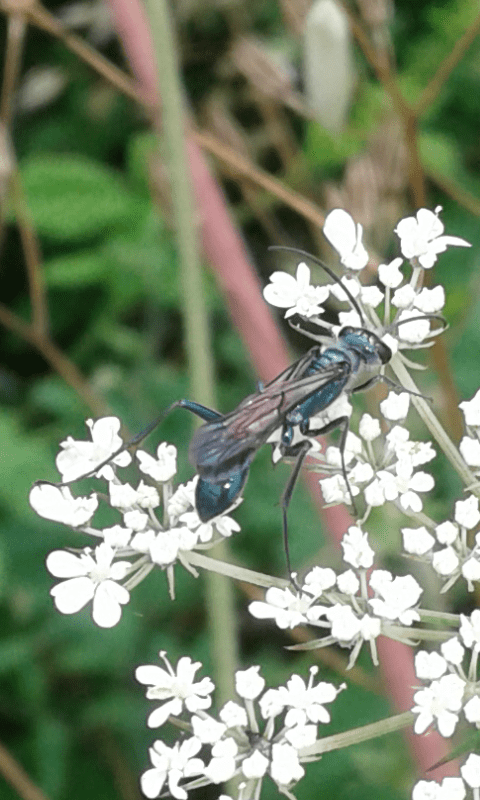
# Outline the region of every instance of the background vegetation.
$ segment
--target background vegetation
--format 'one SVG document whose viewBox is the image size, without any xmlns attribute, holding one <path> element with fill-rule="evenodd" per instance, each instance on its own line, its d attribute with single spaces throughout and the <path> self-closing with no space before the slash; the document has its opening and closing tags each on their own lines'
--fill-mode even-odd
<svg viewBox="0 0 480 800">
<path fill-rule="evenodd" d="M 54 15 L 121 70 L 131 70 L 106 7 L 96 2 L 31 7 L 13 1 L 2 5 L 4 69 L 0 132 L 2 221 L 0 247 L 2 272 L 0 347 L 0 797 L 136 799 L 138 773 L 147 766 L 146 703 L 132 676 L 135 664 L 151 662 L 161 648 L 173 659 L 188 653 L 212 671 L 203 584 L 178 571 L 176 602 L 169 602 L 164 576 L 156 573 L 136 591 L 119 627 L 109 631 L 95 629 L 87 611 L 69 618 L 54 612 L 48 592 L 52 582 L 43 565 L 46 554 L 56 547 L 81 544 L 60 526 L 39 520 L 27 505 L 28 490 L 36 478 L 56 479 L 53 464 L 58 445 L 68 435 L 84 437 L 84 418 L 111 410 L 135 433 L 172 401 L 189 394 L 178 257 L 165 161 L 145 105 L 124 94 L 93 67 L 103 64 L 77 48 L 55 26 Z M 258 273 L 264 282 L 278 261 L 266 252 L 269 244 L 287 244 L 322 252 L 320 226 L 324 209 L 342 204 L 365 226 L 368 244 L 383 257 L 394 256 L 391 228 L 405 212 L 423 204 L 442 205 L 447 232 L 472 241 L 472 251 L 455 250 L 442 256 L 432 282 L 445 284 L 450 332 L 430 360 L 424 382 L 454 439 L 460 436 L 452 375 L 460 398 L 469 398 L 479 386 L 480 334 L 478 219 L 480 212 L 480 39 L 471 1 L 398 0 L 387 16 L 379 2 L 353 5 L 355 82 L 346 127 L 333 135 L 314 117 L 304 90 L 302 33 L 309 0 L 186 1 L 173 4 L 182 75 L 199 142 L 203 144 Z M 400 736 L 330 755 L 312 769 L 297 791 L 298 798 L 407 798 L 414 770 Z M 256 458 L 242 508 L 235 514 L 243 529 L 231 544 L 234 556 L 258 570 L 284 573 L 278 502 L 289 469 L 282 465 L 273 471 L 267 450 Z M 205 273 L 204 286 L 213 351 L 218 408 L 227 411 L 253 390 L 258 376 L 231 320 L 213 269 Z M 305 673 L 312 659 L 282 650 L 290 640 L 246 615 L 246 594 L 237 593 L 237 616 L 242 664 L 262 663 L 273 685 L 294 670 Z M 384 717 L 390 709 L 367 659 L 350 676 L 353 686 L 336 701 L 331 732 Z M 338 555 L 325 539 L 308 491 L 300 486 L 291 505 L 292 561 L 300 570 L 314 557 L 322 563 L 338 564 Z M 152 438 L 177 444 L 181 479 L 191 477 L 186 450 L 193 423 L 186 412 L 177 411 Z M 435 466 L 437 511 L 447 513 L 458 488 L 439 457 Z M 340 681 L 346 660 L 342 651 L 321 654 L 325 678 Z M 377 540 L 386 566 L 399 546 L 397 534 Z M 309 343 L 284 331 L 293 355 L 305 351 Z M 468 608 L 473 599 L 458 595 L 458 607 Z M 432 384 L 432 369 L 440 370 L 440 383 Z M 415 103 L 419 112 L 416 122 L 409 113 Z M 200 795 L 217 798 L 218 789 Z M 418 438 L 427 438 L 419 423 Z"/>
</svg>

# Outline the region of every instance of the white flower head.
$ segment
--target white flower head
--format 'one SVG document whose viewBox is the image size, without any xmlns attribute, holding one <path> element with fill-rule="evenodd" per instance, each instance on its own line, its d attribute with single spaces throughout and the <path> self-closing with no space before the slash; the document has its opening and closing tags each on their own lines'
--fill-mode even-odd
<svg viewBox="0 0 480 800">
<path fill-rule="evenodd" d="M 457 636 L 455 636 L 443 643 L 440 647 L 441 652 L 446 661 L 450 664 L 457 666 L 461 666 L 465 653 L 465 649 Z"/>
<path fill-rule="evenodd" d="M 401 531 L 403 539 L 403 545 L 406 552 L 413 555 L 422 556 L 429 552 L 435 544 L 435 539 L 424 526 L 417 528 L 402 528 Z"/>
<path fill-rule="evenodd" d="M 459 531 L 458 526 L 454 523 L 448 520 L 436 526 L 435 530 L 435 534 L 437 539 L 441 544 L 446 545 L 452 545 L 457 539 L 459 535 Z"/>
<path fill-rule="evenodd" d="M 383 285 L 391 289 L 395 289 L 399 287 L 403 279 L 403 276 L 400 270 L 403 260 L 401 257 L 397 257 L 388 264 L 380 264 L 378 268 L 378 276 Z"/>
<path fill-rule="evenodd" d="M 472 752 L 468 757 L 464 765 L 460 769 L 463 780 L 472 788 L 477 791 L 480 787 L 480 755 Z"/>
<path fill-rule="evenodd" d="M 207 716 L 203 718 L 194 714 L 191 719 L 192 726 L 194 735 L 204 744 L 214 744 L 222 738 L 228 728 L 223 722 L 219 722 L 211 717 Z"/>
<path fill-rule="evenodd" d="M 117 508 L 123 512 L 135 509 L 138 502 L 138 496 L 136 490 L 129 484 L 123 484 L 115 480 L 109 482 L 109 489 L 110 505 L 115 508 Z"/>
<path fill-rule="evenodd" d="M 86 606 L 89 601 L 93 599 L 92 616 L 95 623 L 100 627 L 109 628 L 117 624 L 121 616 L 121 606 L 129 602 L 129 592 L 117 582 L 124 578 L 130 568 L 129 562 L 121 561 L 113 563 L 115 552 L 108 544 L 102 543 L 93 550 L 87 548 L 79 556 L 65 551 L 52 551 L 46 559 L 46 565 L 51 575 L 66 579 L 52 588 L 50 593 L 54 599 L 56 608 L 63 614 L 73 614 Z"/>
<path fill-rule="evenodd" d="M 336 575 L 333 569 L 329 568 L 323 568 L 317 566 L 308 572 L 304 580 L 303 591 L 307 592 L 317 598 L 321 596 L 322 594 L 335 586 L 336 579 Z"/>
<path fill-rule="evenodd" d="M 355 224 L 355 222 L 349 213 L 342 209 L 335 209 L 326 216 L 323 232 L 330 243 L 339 254 L 341 262 L 347 269 L 360 270 L 364 268 L 368 262 L 369 258 L 368 254 L 362 242 L 363 227 L 359 224 Z"/>
<path fill-rule="evenodd" d="M 260 666 L 253 666 L 245 670 L 238 670 L 235 674 L 235 688 L 238 695 L 244 699 L 252 700 L 258 697 L 265 687 L 265 679 L 259 675 L 260 670 Z"/>
<path fill-rule="evenodd" d="M 246 757 L 242 762 L 242 773 L 248 780 L 261 778 L 266 774 L 269 764 L 269 759 L 258 750 L 254 750 L 253 753 Z"/>
<path fill-rule="evenodd" d="M 459 633 L 464 645 L 476 651 L 480 651 L 480 609 L 475 609 L 469 617 L 462 614 L 460 614 L 461 623 Z"/>
<path fill-rule="evenodd" d="M 469 243 L 458 237 L 442 235 L 444 231 L 444 226 L 438 215 L 441 210 L 439 205 L 434 212 L 424 208 L 420 209 L 415 216 L 404 218 L 398 224 L 395 230 L 400 240 L 401 252 L 406 259 L 417 259 L 420 266 L 428 270 L 435 264 L 438 254 L 445 251 L 449 245 L 467 247 L 471 247 Z"/>
<path fill-rule="evenodd" d="M 413 576 L 408 575 L 406 576 L 399 576 L 390 581 L 383 582 L 380 586 L 376 586 L 375 590 L 379 597 L 369 600 L 369 604 L 376 615 L 391 621 L 398 619 L 403 625 L 410 625 L 415 621 L 419 621 L 420 618 L 418 612 L 413 608 L 418 602 L 423 591 Z"/>
<path fill-rule="evenodd" d="M 292 592 L 291 588 L 282 589 L 273 587 L 267 590 L 265 597 L 265 602 L 259 601 L 253 601 L 249 606 L 249 610 L 252 615 L 258 619 L 274 619 L 278 627 L 282 629 L 293 628 L 308 621 L 308 611 L 312 603 L 312 598 L 310 594 L 298 593 Z"/>
<path fill-rule="evenodd" d="M 270 772 L 272 779 L 276 782 L 278 786 L 287 786 L 300 780 L 306 772 L 300 763 L 298 754 L 294 747 L 286 742 L 275 742 L 272 747 L 272 759 L 270 767 Z"/>
<path fill-rule="evenodd" d="M 360 582 L 355 572 L 351 569 L 350 569 L 338 575 L 337 582 L 338 589 L 344 594 L 350 595 L 352 596 L 357 594 L 360 589 Z"/>
<path fill-rule="evenodd" d="M 439 678 L 447 671 L 447 664 L 445 659 L 436 652 L 429 652 L 421 650 L 417 652 L 415 656 L 415 670 L 417 677 L 423 680 L 434 680 Z"/>
<path fill-rule="evenodd" d="M 326 610 L 325 615 L 331 625 L 331 635 L 342 646 L 352 646 L 356 643 L 363 640 L 373 640 L 380 634 L 381 628 L 381 621 L 368 615 L 361 617 L 356 616 L 351 606 L 345 605 L 337 604 Z"/>
<path fill-rule="evenodd" d="M 362 287 L 361 294 L 361 299 L 364 304 L 372 308 L 376 308 L 384 299 L 384 295 L 382 291 L 376 286 L 366 286 Z"/>
<path fill-rule="evenodd" d="M 412 800 L 464 800 L 466 796 L 466 789 L 463 780 L 458 777 L 445 777 L 441 783 L 434 781 L 430 781 L 420 780 L 414 787 L 412 793 Z"/>
<path fill-rule="evenodd" d="M 125 548 L 129 544 L 132 534 L 132 530 L 119 525 L 115 525 L 108 528 L 104 528 L 102 532 L 105 543 L 112 548 Z"/>
<path fill-rule="evenodd" d="M 226 726 L 228 730 L 235 727 L 246 727 L 248 724 L 248 718 L 244 707 L 233 701 L 227 701 L 220 711 L 219 716 L 222 721 Z"/>
<path fill-rule="evenodd" d="M 160 566 L 164 566 L 172 564 L 176 561 L 179 551 L 188 551 L 193 549 L 197 543 L 197 535 L 186 527 L 179 527 L 157 532 L 154 539 L 149 544 L 149 551 L 152 561 Z"/>
<path fill-rule="evenodd" d="M 264 288 L 264 297 L 267 302 L 274 306 L 287 309 L 285 316 L 287 318 L 297 313 L 305 317 L 321 315 L 324 309 L 321 305 L 328 297 L 329 289 L 324 286 L 311 286 L 310 281 L 310 270 L 306 264 L 302 262 L 297 266 L 296 278 L 283 271 L 274 272 L 270 277 L 271 283 Z"/>
<path fill-rule="evenodd" d="M 416 296 L 414 302 L 414 307 L 427 314 L 438 313 L 445 306 L 445 292 L 441 284 L 430 289 L 425 286 Z"/>
<path fill-rule="evenodd" d="M 139 465 L 140 470 L 154 480 L 160 483 L 166 482 L 172 479 L 176 473 L 176 465 L 177 451 L 174 445 L 163 442 L 157 447 L 157 459 L 153 458 L 150 454 L 142 450 L 137 450 L 136 455 Z"/>
<path fill-rule="evenodd" d="M 473 495 L 469 495 L 466 499 L 455 503 L 455 508 L 454 517 L 456 522 L 463 527 L 469 530 L 477 526 L 480 521 L 479 503 L 478 498 Z"/>
<path fill-rule="evenodd" d="M 417 344 L 423 342 L 430 332 L 431 327 L 430 320 L 421 313 L 413 309 L 405 309 L 400 313 L 398 321 L 398 338 L 406 343 Z M 410 318 L 413 321 L 407 322 Z"/>
<path fill-rule="evenodd" d="M 300 676 L 295 674 L 287 681 L 287 685 L 278 687 L 278 697 L 284 708 L 288 708 L 285 718 L 285 724 L 288 728 L 309 723 L 317 724 L 319 723 L 326 724 L 332 719 L 324 704 L 333 702 L 337 696 L 345 687 L 344 685 L 338 688 L 334 684 L 323 682 L 313 685 L 314 678 L 318 671 L 317 667 L 311 667 L 308 685 Z"/>
<path fill-rule="evenodd" d="M 201 742 L 194 736 L 182 742 L 178 742 L 171 748 L 158 739 L 149 750 L 152 767 L 141 775 L 141 786 L 143 794 L 148 798 L 157 798 L 160 794 L 166 782 L 170 793 L 177 800 L 187 800 L 187 791 L 178 785 L 180 780 L 204 773 L 204 764 L 202 760 L 196 757 L 202 746 Z"/>
<path fill-rule="evenodd" d="M 30 492 L 29 500 L 32 507 L 39 516 L 54 521 L 60 522 L 75 528 L 85 525 L 93 516 L 98 506 L 98 498 L 94 492 L 88 497 L 74 497 L 68 487 L 58 487 L 52 484 L 40 483 L 33 486 Z"/>
<path fill-rule="evenodd" d="M 441 576 L 446 577 L 454 573 L 458 568 L 460 564 L 460 561 L 456 552 L 450 545 L 433 553 L 432 560 L 432 567 Z"/>
<path fill-rule="evenodd" d="M 372 441 L 378 437 L 381 433 L 381 429 L 379 420 L 366 413 L 362 415 L 359 424 L 359 435 L 366 441 Z"/>
<path fill-rule="evenodd" d="M 413 287 L 409 283 L 402 286 L 395 291 L 392 298 L 392 305 L 400 309 L 406 309 L 410 307 L 413 303 L 416 297 L 416 293 Z"/>
<path fill-rule="evenodd" d="M 196 712 L 210 707 L 212 702 L 210 695 L 215 687 L 210 678 L 206 677 L 195 683 L 195 674 L 201 666 L 201 662 L 194 662 L 186 656 L 179 659 L 175 673 L 163 650 L 159 654 L 166 665 L 166 669 L 156 665 L 143 665 L 137 668 L 135 674 L 137 681 L 149 687 L 146 693 L 147 699 L 162 701 L 166 701 L 149 715 L 147 722 L 148 727 L 153 728 L 162 726 L 170 715 L 179 715 L 184 706 L 191 712 Z"/>
<path fill-rule="evenodd" d="M 471 467 L 475 469 L 480 468 L 480 441 L 476 438 L 466 436 L 461 439 L 459 447 L 460 452 L 466 463 Z"/>
<path fill-rule="evenodd" d="M 480 426 L 480 390 L 478 390 L 474 397 L 468 401 L 464 401 L 459 404 L 459 407 L 462 411 L 464 415 L 466 425 L 475 428 Z"/>
<path fill-rule="evenodd" d="M 342 544 L 344 561 L 356 568 L 363 568 L 368 569 L 373 565 L 375 554 L 374 550 L 370 546 L 368 542 L 368 536 L 358 526 L 351 526 L 343 537 L 341 544 Z"/>
<path fill-rule="evenodd" d="M 407 416 L 410 400 L 410 394 L 406 392 L 402 392 L 398 394 L 393 391 L 390 391 L 386 399 L 380 403 L 380 409 L 382 413 L 387 420 L 396 421 L 403 420 Z"/>
<path fill-rule="evenodd" d="M 204 771 L 205 776 L 214 784 L 218 784 L 226 782 L 234 775 L 236 768 L 236 756 L 238 752 L 238 748 L 235 741 L 231 736 L 217 741 L 212 748 L 212 758 Z"/>
<path fill-rule="evenodd" d="M 72 481 L 94 471 L 97 466 L 108 459 L 123 446 L 123 441 L 119 435 L 121 424 L 117 417 L 105 417 L 94 422 L 90 419 L 85 422 L 90 430 L 92 442 L 77 441 L 70 437 L 60 444 L 61 450 L 56 459 L 56 465 L 64 482 Z M 131 455 L 125 450 L 111 459 L 111 463 L 121 467 L 128 466 L 131 462 Z M 97 477 L 103 477 L 111 481 L 113 475 L 111 464 L 107 464 L 96 473 Z"/>
<path fill-rule="evenodd" d="M 421 735 L 435 720 L 440 734 L 445 737 L 452 736 L 459 718 L 459 713 L 461 709 L 466 685 L 465 681 L 455 674 L 447 674 L 432 682 L 429 687 L 417 691 L 414 696 L 415 706 L 411 709 L 417 716 L 414 727 L 414 732 Z"/>
</svg>

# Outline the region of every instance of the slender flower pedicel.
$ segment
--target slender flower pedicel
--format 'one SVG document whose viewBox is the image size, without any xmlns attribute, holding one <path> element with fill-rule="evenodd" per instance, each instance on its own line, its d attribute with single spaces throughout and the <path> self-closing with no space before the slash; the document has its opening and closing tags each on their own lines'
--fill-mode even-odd
<svg viewBox="0 0 480 800">
<path fill-rule="evenodd" d="M 416 648 L 415 669 L 417 678 L 411 712 L 394 718 L 400 727 L 410 725 L 419 737 L 434 729 L 448 739 L 460 726 L 480 730 L 480 610 L 457 614 L 425 607 L 425 595 L 414 562 L 426 563 L 446 594 L 452 586 L 472 592 L 480 581 L 480 391 L 460 404 L 466 430 L 458 446 L 451 442 L 435 415 L 435 406 L 416 385 L 410 373 L 421 368 L 410 352 L 429 347 L 447 325 L 441 314 L 446 301 L 443 286 L 422 287 L 424 274 L 448 247 L 470 247 L 464 239 L 445 234 L 439 208 L 421 210 L 396 224 L 399 254 L 378 267 L 378 280 L 360 281 L 365 267 L 374 263 L 363 241 L 363 230 L 343 208 L 328 213 L 323 233 L 338 255 L 339 274 L 302 252 L 294 276 L 277 270 L 264 292 L 265 300 L 282 310 L 292 326 L 318 343 L 281 375 L 246 398 L 231 414 L 224 415 L 182 399 L 166 410 L 183 406 L 204 420 L 189 449 L 198 474 L 186 484 L 175 485 L 177 454 L 174 445 L 162 442 L 153 454 L 137 445 L 134 459 L 120 437 L 121 422 L 114 416 L 87 422 L 89 439 L 83 442 L 66 437 L 56 461 L 62 484 L 39 482 L 31 489 L 30 503 L 38 515 L 92 538 L 90 547 L 52 551 L 46 561 L 48 571 L 60 581 L 50 591 L 57 611 L 71 615 L 91 604 L 93 622 L 104 629 L 118 624 L 132 592 L 155 568 L 164 571 L 172 600 L 177 569 L 186 569 L 191 580 L 208 568 L 267 590 L 248 609 L 265 636 L 274 623 L 291 647 L 291 630 L 303 626 L 304 640 L 290 649 L 309 651 L 335 644 L 348 653 L 348 668 L 353 667 L 364 645 L 378 666 L 377 640 L 380 635 Z M 140 665 L 135 672 L 153 706 L 146 723 L 158 733 L 149 750 L 151 764 L 139 780 L 146 798 L 169 796 L 186 800 L 190 792 L 213 783 L 221 800 L 259 800 L 268 781 L 290 800 L 310 761 L 328 757 L 329 749 L 351 745 L 351 731 L 323 738 L 322 727 L 336 717 L 331 705 L 346 686 L 321 680 L 318 667 L 311 667 L 308 679 L 295 672 L 276 688 L 267 688 L 268 679 L 257 664 L 235 672 L 235 694 L 217 710 L 213 682 L 203 674 L 202 664 L 184 653 L 174 667 L 162 649 L 161 664 Z M 325 504 L 347 503 L 356 516 L 341 540 L 342 566 L 313 565 L 306 574 L 290 572 L 290 582 L 208 557 L 208 549 L 241 529 L 230 513 L 239 505 L 255 451 L 266 442 L 272 445 L 272 462 L 296 459 L 293 476 L 282 502 L 285 520 L 290 495 L 302 462 L 318 474 Z M 465 752 L 458 776 L 416 782 L 411 800 L 480 800 L 480 754 Z M 441 449 L 465 487 L 443 519 L 428 500 L 435 483 L 428 467 Z M 384 531 L 404 549 L 401 571 L 383 568 L 377 531 L 369 522 L 384 513 Z M 380 380 L 389 389 L 377 408 L 358 416 L 357 390 L 367 390 Z M 357 738 L 372 738 L 394 728 L 390 718 L 373 724 Z M 76 496 L 72 484 L 83 475 L 97 483 L 88 496 Z M 115 523 L 102 529 L 97 512 L 103 503 L 109 506 Z M 432 436 L 409 429 L 416 409 Z M 166 725 L 179 728 L 177 740 L 162 741 Z M 325 447 L 316 436 L 336 430 L 340 433 Z M 236 777 L 238 788 L 228 796 L 221 785 Z M 322 286 L 315 286 L 314 263 L 322 270 Z M 126 466 L 139 474 L 131 483 L 124 479 Z M 330 300 L 338 310 L 338 321 L 331 322 Z"/>
</svg>

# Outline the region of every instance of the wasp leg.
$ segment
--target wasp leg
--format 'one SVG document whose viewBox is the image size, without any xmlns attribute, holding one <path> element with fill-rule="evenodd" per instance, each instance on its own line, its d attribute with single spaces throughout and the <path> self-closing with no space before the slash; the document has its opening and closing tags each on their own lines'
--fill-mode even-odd
<svg viewBox="0 0 480 800">
<path fill-rule="evenodd" d="M 282 448 L 282 456 L 296 456 L 297 459 L 281 498 L 283 537 L 286 562 L 290 580 L 294 588 L 298 591 L 300 590 L 292 570 L 288 534 L 288 509 L 294 488 L 296 483 L 304 460 L 311 447 L 311 443 L 307 440 L 290 447 L 286 446 Z"/>
<path fill-rule="evenodd" d="M 304 430 L 305 425 L 300 425 L 301 432 L 311 437 L 315 437 L 329 432 L 337 428 L 341 428 L 341 435 L 339 447 L 341 460 L 341 470 L 350 498 L 353 510 L 355 516 L 358 516 L 358 512 L 348 479 L 344 454 L 349 427 L 349 417 L 342 416 L 317 429 L 308 429 Z"/>
<path fill-rule="evenodd" d="M 413 391 L 397 383 L 387 376 L 380 374 L 374 376 L 365 382 L 357 386 L 350 390 L 352 394 L 360 391 L 364 391 L 370 388 L 378 382 L 383 382 L 393 389 L 402 392 L 406 392 L 414 396 L 420 397 L 433 403 L 433 399 L 418 392 Z"/>
<path fill-rule="evenodd" d="M 83 475 L 65 482 L 56 483 L 42 480 L 35 482 L 35 485 L 47 484 L 59 487 L 69 486 L 81 479 L 93 476 L 103 467 L 105 466 L 121 453 L 126 450 L 130 450 L 141 443 L 163 420 L 167 416 L 178 407 L 185 408 L 198 416 L 206 422 L 213 421 L 222 418 L 223 415 L 216 411 L 193 401 L 182 399 L 173 403 L 142 431 L 134 437 L 127 443 L 123 444 L 107 458 L 103 461 L 96 465 L 94 469 Z"/>
</svg>

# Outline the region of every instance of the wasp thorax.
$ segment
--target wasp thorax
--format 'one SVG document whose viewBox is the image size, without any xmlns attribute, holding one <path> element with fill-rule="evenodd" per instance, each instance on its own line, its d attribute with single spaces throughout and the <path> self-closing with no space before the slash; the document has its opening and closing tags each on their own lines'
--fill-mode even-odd
<svg viewBox="0 0 480 800">
<path fill-rule="evenodd" d="M 386 343 L 379 338 L 377 334 L 365 328 L 358 328 L 351 326 L 346 326 L 339 332 L 339 340 L 344 342 L 350 348 L 356 351 L 363 360 L 368 363 L 379 362 L 386 365 L 392 358 L 392 352 Z"/>
</svg>

